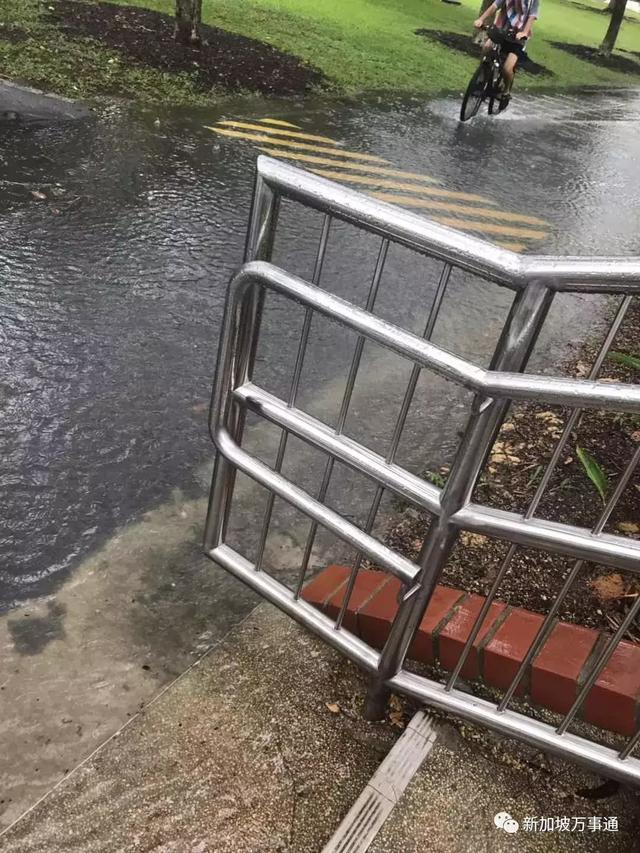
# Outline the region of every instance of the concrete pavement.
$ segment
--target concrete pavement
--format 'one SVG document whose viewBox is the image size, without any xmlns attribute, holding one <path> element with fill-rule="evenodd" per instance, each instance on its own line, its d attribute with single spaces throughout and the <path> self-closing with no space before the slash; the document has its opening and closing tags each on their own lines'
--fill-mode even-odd
<svg viewBox="0 0 640 853">
<path fill-rule="evenodd" d="M 365 722 L 360 715 L 365 686 L 358 670 L 270 606 L 262 604 L 205 657 L 54 790 L 1 839 L 5 853 L 135 853 L 266 853 L 270 851 L 320 851 L 398 736 L 397 728 Z M 602 786 L 602 780 L 528 749 L 440 719 L 435 747 L 371 848 L 376 853 L 465 853 L 473 851 L 636 850 L 640 821 L 636 794 L 616 786 Z M 602 815 L 618 817 L 618 832 L 524 832 L 512 837 L 494 826 L 494 814 L 506 809 L 524 825 L 526 815 Z"/>
</svg>

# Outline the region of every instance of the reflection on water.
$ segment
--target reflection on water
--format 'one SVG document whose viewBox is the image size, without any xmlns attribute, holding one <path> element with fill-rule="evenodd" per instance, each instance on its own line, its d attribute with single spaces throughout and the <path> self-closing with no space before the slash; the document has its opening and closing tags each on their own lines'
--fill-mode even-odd
<svg viewBox="0 0 640 853">
<path fill-rule="evenodd" d="M 194 472 L 211 454 L 205 419 L 226 281 L 240 259 L 256 151 L 236 140 L 219 141 L 201 127 L 219 115 L 177 112 L 161 116 L 120 106 L 103 109 L 93 119 L 51 126 L 14 124 L 0 129 L 0 437 L 0 492 L 5 522 L 1 536 L 0 607 L 46 589 L 80 555 L 97 546 L 113 529 L 179 488 L 189 494 L 203 491 Z M 528 120 L 484 121 L 461 129 L 441 103 L 431 108 L 417 102 L 356 106 L 267 104 L 264 109 L 346 142 L 354 149 L 364 145 L 401 166 L 437 176 L 454 189 L 477 191 L 496 198 L 509 209 L 545 216 L 555 226 L 546 248 L 560 252 L 631 253 L 637 249 L 637 218 L 631 194 L 638 182 L 635 131 L 629 122 L 591 122 L 584 101 L 567 126 L 544 119 L 544 102 L 536 99 Z M 455 272 L 434 338 L 445 347 L 486 363 L 510 301 L 510 294 Z M 393 426 L 408 367 L 372 347 L 366 349 L 348 430 L 382 452 Z M 399 456 L 417 469 L 452 452 L 466 399 L 457 389 L 426 378 L 410 417 Z M 303 379 L 302 402 L 314 415 L 330 422 L 338 406 L 355 339 L 327 323 L 314 324 Z M 376 310 L 392 321 L 421 332 L 437 280 L 439 265 L 395 247 L 390 253 Z M 375 262 L 377 241 L 343 224 L 333 228 L 322 285 L 363 305 Z M 301 321 L 300 312 L 271 299 L 257 373 L 276 391 L 284 388 Z M 576 298 L 554 310 L 535 364 L 549 364 L 590 331 L 603 305 Z M 319 218 L 285 206 L 275 259 L 307 276 L 313 264 L 319 231 Z M 358 488 L 352 487 L 345 500 L 355 515 L 361 510 Z M 247 104 L 225 105 L 226 116 L 247 115 Z"/>
</svg>

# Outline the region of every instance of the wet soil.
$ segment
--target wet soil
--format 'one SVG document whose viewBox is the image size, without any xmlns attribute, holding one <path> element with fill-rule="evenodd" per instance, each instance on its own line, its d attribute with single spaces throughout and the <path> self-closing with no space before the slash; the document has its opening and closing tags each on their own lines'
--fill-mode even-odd
<svg viewBox="0 0 640 853">
<path fill-rule="evenodd" d="M 479 58 L 481 53 L 479 45 L 467 34 L 427 29 L 420 29 L 415 31 L 415 34 L 438 42 L 451 49 L 456 50 L 474 58 Z M 544 66 L 534 61 L 528 55 L 519 65 L 520 70 L 533 76 L 554 76 L 552 72 Z"/>
<path fill-rule="evenodd" d="M 174 39 L 174 19 L 170 16 L 146 9 L 102 3 L 85 3 L 72 0 L 54 0 L 47 7 L 46 20 L 55 23 L 66 36 L 73 38 L 91 38 L 120 53 L 121 57 L 133 65 L 142 65 L 168 72 L 186 72 L 193 76 L 198 87 L 203 90 L 219 88 L 231 91 L 252 91 L 267 95 L 288 95 L 305 93 L 324 86 L 325 79 L 321 72 L 267 44 L 206 25 L 201 26 L 202 46 L 179 45 Z"/>
<path fill-rule="evenodd" d="M 605 498 L 610 496 L 640 441 L 640 416 L 591 411 L 583 417 L 567 443 L 535 516 L 592 529 L 603 509 L 604 502 L 578 458 L 575 447 L 580 446 L 595 459 L 606 477 Z M 533 405 L 517 405 L 512 410 L 494 446 L 487 468 L 474 494 L 474 502 L 521 513 L 528 508 L 569 413 Z M 616 628 L 640 591 L 639 579 L 602 566 L 586 564 L 566 597 L 559 614 L 560 619 L 597 628 Z M 496 597 L 512 605 L 547 613 L 574 561 L 542 552 L 518 548 Z M 486 596 L 500 568 L 509 544 L 464 531 L 442 577 L 442 583 Z M 406 506 L 400 519 L 390 528 L 386 542 L 415 561 L 430 522 L 428 514 Z M 640 469 L 637 469 L 606 525 L 605 532 L 640 539 Z M 637 354 L 637 343 L 640 338 L 640 305 L 636 302 L 629 311 L 612 351 Z M 600 374 L 601 379 L 639 384 L 640 373 L 607 359 Z M 568 375 L 585 376 L 594 360 L 599 343 L 587 346 L 567 368 Z M 442 486 L 449 471 L 437 468 L 425 477 Z M 629 637 L 640 640 L 640 628 L 631 629 Z"/>
<path fill-rule="evenodd" d="M 616 54 L 607 57 L 599 53 L 597 48 L 576 44 L 560 42 L 549 42 L 553 47 L 562 50 L 575 56 L 582 60 L 607 69 L 623 73 L 640 74 L 640 65 L 638 62 Z"/>
<path fill-rule="evenodd" d="M 13 44 L 24 43 L 28 38 L 28 33 L 22 28 L 5 25 L 0 21 L 0 41 L 4 41 Z"/>
</svg>

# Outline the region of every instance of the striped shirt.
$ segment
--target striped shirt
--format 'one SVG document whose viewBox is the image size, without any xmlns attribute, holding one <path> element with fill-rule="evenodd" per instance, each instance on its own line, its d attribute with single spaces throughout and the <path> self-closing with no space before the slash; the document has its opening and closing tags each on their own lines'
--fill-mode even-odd
<svg viewBox="0 0 640 853">
<path fill-rule="evenodd" d="M 539 16 L 539 10 L 540 0 L 495 0 L 495 4 L 500 12 L 499 21 L 499 26 L 510 26 L 519 31 L 523 29 L 529 19 L 537 19 Z"/>
</svg>

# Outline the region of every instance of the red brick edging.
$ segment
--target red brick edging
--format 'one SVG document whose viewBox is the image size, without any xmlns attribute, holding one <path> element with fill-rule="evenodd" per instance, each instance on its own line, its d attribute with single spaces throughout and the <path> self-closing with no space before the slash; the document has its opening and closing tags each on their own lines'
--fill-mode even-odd
<svg viewBox="0 0 640 853">
<path fill-rule="evenodd" d="M 561 713 L 568 711 L 576 696 L 588 663 L 605 639 L 596 630 L 558 621 L 517 690 L 519 695 L 528 695 L 533 703 Z M 511 682 L 543 619 L 539 614 L 495 602 L 491 607 L 462 671 L 462 676 L 468 680 L 481 679 L 488 685 L 504 689 Z M 410 658 L 425 663 L 438 663 L 450 672 L 455 666 L 484 598 L 440 585 L 436 589 L 410 651 Z M 638 709 L 640 697 L 640 645 L 622 641 L 588 695 L 581 716 L 590 723 L 626 735 L 633 735 L 638 725 Z M 401 586 L 398 580 L 381 572 L 360 570 L 345 617 L 344 626 L 372 646 L 382 648 L 398 606 L 397 597 Z M 325 569 L 307 584 L 302 594 L 304 599 L 334 619 L 342 603 L 349 571 L 349 567 L 333 565 Z"/>
</svg>

